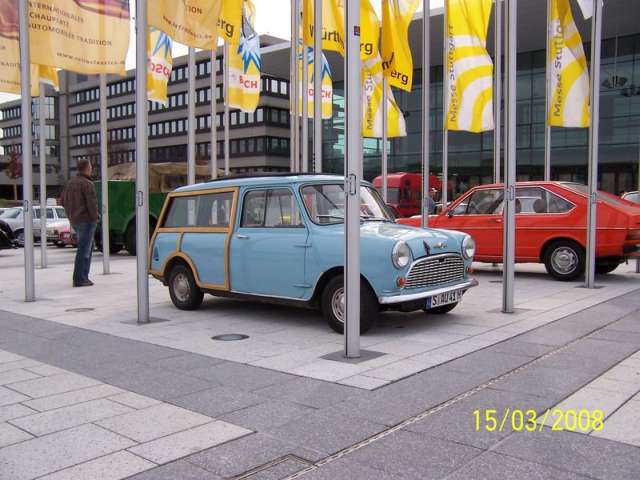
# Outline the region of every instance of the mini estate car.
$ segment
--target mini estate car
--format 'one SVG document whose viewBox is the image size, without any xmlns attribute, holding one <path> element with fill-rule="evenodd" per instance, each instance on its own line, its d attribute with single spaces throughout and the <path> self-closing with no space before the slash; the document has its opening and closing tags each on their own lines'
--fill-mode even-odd
<svg viewBox="0 0 640 480">
<path fill-rule="evenodd" d="M 199 308 L 205 293 L 227 297 L 240 297 L 320 308 L 331 327 L 338 332 L 343 332 L 344 299 L 343 290 L 344 241 L 344 178 L 332 175 L 286 175 L 228 178 L 181 188 L 168 195 L 150 245 L 150 273 L 168 286 L 171 299 L 177 308 L 187 310 Z M 413 228 L 396 224 L 378 192 L 369 183 L 361 184 L 361 330 L 368 330 L 382 309 L 447 313 L 477 281 L 470 276 L 475 244 L 470 236 L 460 232 Z"/>
<path fill-rule="evenodd" d="M 529 262 L 544 263 L 549 274 L 558 280 L 574 280 L 584 272 L 586 262 L 585 258 L 588 190 L 585 185 L 566 182 L 518 182 L 516 186 L 516 262 Z M 448 209 L 438 215 L 430 217 L 429 226 L 460 230 L 473 236 L 477 243 L 476 261 L 497 263 L 502 261 L 503 238 L 502 205 L 504 185 L 494 184 L 474 187 L 450 205 Z M 597 195 L 596 273 L 603 274 L 611 272 L 627 258 L 640 258 L 640 207 L 600 190 Z M 420 225 L 420 218 L 398 219 L 401 224 Z"/>
</svg>

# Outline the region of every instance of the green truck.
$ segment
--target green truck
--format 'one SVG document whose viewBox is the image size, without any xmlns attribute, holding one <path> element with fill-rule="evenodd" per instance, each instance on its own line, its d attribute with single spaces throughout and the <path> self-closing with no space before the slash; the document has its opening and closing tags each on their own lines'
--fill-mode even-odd
<svg viewBox="0 0 640 480">
<path fill-rule="evenodd" d="M 135 182 L 128 180 L 109 180 L 108 185 L 109 213 L 110 253 L 117 253 L 124 249 L 131 255 L 136 255 L 136 197 Z M 157 192 L 149 193 L 149 229 L 151 235 L 154 231 L 167 193 Z M 95 238 L 97 249 L 102 250 L 102 236 L 99 224 Z M 98 180 L 95 185 L 99 205 L 101 205 L 101 185 Z"/>
</svg>

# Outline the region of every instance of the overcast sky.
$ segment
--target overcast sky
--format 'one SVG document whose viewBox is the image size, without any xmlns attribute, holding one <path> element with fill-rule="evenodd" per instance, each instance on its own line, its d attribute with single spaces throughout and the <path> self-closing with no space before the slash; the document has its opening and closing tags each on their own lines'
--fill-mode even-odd
<svg viewBox="0 0 640 480">
<path fill-rule="evenodd" d="M 261 34 L 268 34 L 285 39 L 290 39 L 290 12 L 291 0 L 253 0 L 257 10 L 256 20 L 257 31 Z M 135 67 L 135 31 L 132 18 L 132 24 L 130 32 L 130 42 L 126 65 L 128 69 Z M 174 43 L 173 52 L 174 56 L 180 56 L 187 53 L 187 48 L 182 45 Z M 8 94 L 0 93 L 0 102 L 18 98 L 18 96 Z M 431 9 L 442 7 L 444 0 L 431 0 Z M 379 15 L 381 0 L 370 0 Z M 136 0 L 130 0 L 131 13 L 135 12 L 135 6 Z M 422 6 L 419 6 L 418 11 L 422 11 Z"/>
</svg>

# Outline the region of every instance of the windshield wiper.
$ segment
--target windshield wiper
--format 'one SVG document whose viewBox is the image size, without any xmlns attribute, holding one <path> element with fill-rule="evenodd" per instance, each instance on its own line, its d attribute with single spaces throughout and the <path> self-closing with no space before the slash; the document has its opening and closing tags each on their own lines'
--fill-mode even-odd
<svg viewBox="0 0 640 480">
<path fill-rule="evenodd" d="M 344 216 L 335 215 L 331 214 L 320 214 L 315 216 L 318 218 L 333 218 L 341 220 L 344 220 Z"/>
</svg>

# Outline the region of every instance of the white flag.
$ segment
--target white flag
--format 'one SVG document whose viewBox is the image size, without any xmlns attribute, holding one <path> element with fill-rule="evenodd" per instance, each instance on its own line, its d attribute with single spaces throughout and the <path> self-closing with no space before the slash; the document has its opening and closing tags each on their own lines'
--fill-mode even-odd
<svg viewBox="0 0 640 480">
<path fill-rule="evenodd" d="M 582 11 L 584 19 L 588 19 L 592 17 L 594 10 L 594 0 L 577 0 L 580 7 Z"/>
</svg>

